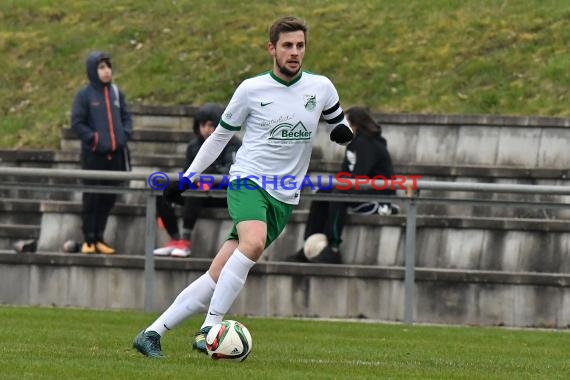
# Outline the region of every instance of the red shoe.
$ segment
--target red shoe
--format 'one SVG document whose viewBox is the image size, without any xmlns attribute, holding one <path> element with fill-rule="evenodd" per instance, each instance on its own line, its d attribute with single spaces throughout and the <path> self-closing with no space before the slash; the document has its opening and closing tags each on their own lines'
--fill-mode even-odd
<svg viewBox="0 0 570 380">
<path fill-rule="evenodd" d="M 171 255 L 174 257 L 178 257 L 183 258 L 190 256 L 191 252 L 191 242 L 188 240 L 179 240 L 176 247 L 171 251 Z"/>
<path fill-rule="evenodd" d="M 174 249 L 178 248 L 178 240 L 170 240 L 164 247 L 158 248 L 153 251 L 154 255 L 159 256 L 170 256 Z"/>
</svg>

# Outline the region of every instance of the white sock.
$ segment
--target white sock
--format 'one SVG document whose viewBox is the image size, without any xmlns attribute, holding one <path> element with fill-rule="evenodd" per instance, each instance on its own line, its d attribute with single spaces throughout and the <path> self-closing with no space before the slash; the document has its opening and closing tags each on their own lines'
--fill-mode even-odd
<svg viewBox="0 0 570 380">
<path fill-rule="evenodd" d="M 207 315 L 202 327 L 214 325 L 221 322 L 240 292 L 244 285 L 249 271 L 256 262 L 251 260 L 236 248 L 222 269 L 212 297 Z"/>
<path fill-rule="evenodd" d="M 208 272 L 194 281 L 180 293 L 167 310 L 148 327 L 145 331 L 155 331 L 162 337 L 167 331 L 172 329 L 194 314 L 205 309 L 213 294 L 216 284 Z"/>
</svg>

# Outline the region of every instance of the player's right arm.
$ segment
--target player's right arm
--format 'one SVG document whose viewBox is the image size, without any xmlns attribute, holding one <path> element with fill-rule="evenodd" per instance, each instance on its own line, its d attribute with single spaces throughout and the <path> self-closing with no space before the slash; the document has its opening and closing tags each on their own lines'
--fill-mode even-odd
<svg viewBox="0 0 570 380">
<path fill-rule="evenodd" d="M 226 145 L 235 133 L 235 131 L 231 131 L 218 126 L 210 136 L 206 140 L 203 144 L 189 167 L 184 174 L 184 177 L 188 178 L 189 182 L 175 180 L 170 182 L 168 186 L 164 189 L 163 196 L 166 201 L 170 203 L 180 203 L 182 200 L 181 194 L 191 186 L 191 182 L 195 181 L 201 173 L 213 163 L 223 150 Z"/>
<path fill-rule="evenodd" d="M 236 132 L 219 126 L 218 126 L 211 135 L 207 138 L 183 176 L 188 178 L 192 181 L 215 161 Z"/>
<path fill-rule="evenodd" d="M 223 174 L 228 174 L 232 165 L 235 161 L 236 156 L 239 149 L 241 145 L 241 141 L 237 137 L 233 137 L 224 149 L 221 155 L 221 158 L 215 167 L 218 173 Z"/>
<path fill-rule="evenodd" d="M 249 113 L 247 87 L 247 82 L 243 82 L 236 90 L 224 112 L 218 126 L 209 138 L 204 143 L 190 166 L 183 175 L 192 181 L 194 177 L 198 176 L 216 160 L 235 133 L 240 130 L 242 125 Z"/>
<path fill-rule="evenodd" d="M 244 81 L 236 90 L 224 112 L 218 126 L 211 135 L 207 138 L 189 167 L 186 171 L 183 176 L 187 178 L 192 182 L 206 169 L 216 160 L 235 133 L 239 131 L 249 112 L 247 90 Z M 170 202 L 174 202 L 180 198 L 181 193 L 190 188 L 179 181 L 172 181 L 164 191 L 163 195 L 166 201 Z"/>
</svg>

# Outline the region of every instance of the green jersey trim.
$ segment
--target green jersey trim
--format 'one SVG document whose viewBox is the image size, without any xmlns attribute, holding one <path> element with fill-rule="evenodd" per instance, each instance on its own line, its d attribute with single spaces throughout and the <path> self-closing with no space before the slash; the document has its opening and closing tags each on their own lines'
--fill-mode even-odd
<svg viewBox="0 0 570 380">
<path fill-rule="evenodd" d="M 269 74 L 271 71 L 268 70 L 268 71 L 263 72 L 256 75 L 253 77 L 258 77 Z"/>
<path fill-rule="evenodd" d="M 222 120 L 220 120 L 220 125 L 226 129 L 232 131 L 240 131 L 241 129 L 241 127 L 239 126 L 236 127 L 231 125 L 227 123 Z"/>
<path fill-rule="evenodd" d="M 303 72 L 314 75 L 319 76 L 323 76 L 323 75 L 307 70 L 303 70 Z"/>
<path fill-rule="evenodd" d="M 271 78 L 272 78 L 279 83 L 284 85 L 288 87 L 294 84 L 300 80 L 302 76 L 302 72 L 300 72 L 298 76 L 292 80 L 288 82 L 282 79 L 275 75 L 273 71 L 271 71 L 270 74 Z"/>
</svg>

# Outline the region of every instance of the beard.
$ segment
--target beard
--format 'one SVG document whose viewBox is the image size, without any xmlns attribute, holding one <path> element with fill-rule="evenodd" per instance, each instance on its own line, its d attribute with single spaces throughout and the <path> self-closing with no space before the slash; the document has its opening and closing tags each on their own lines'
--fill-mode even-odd
<svg viewBox="0 0 570 380">
<path fill-rule="evenodd" d="M 301 68 L 301 65 L 299 65 L 299 67 L 297 70 L 293 71 L 290 70 L 285 67 L 285 65 L 280 65 L 279 67 L 279 71 L 286 76 L 290 78 L 292 78 L 298 74 Z"/>
</svg>

